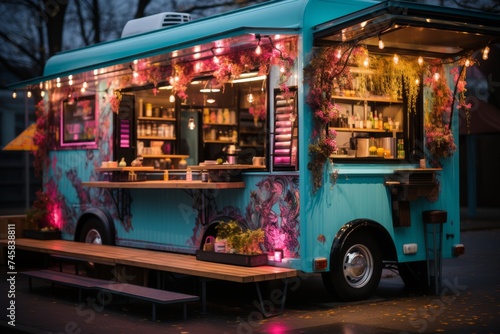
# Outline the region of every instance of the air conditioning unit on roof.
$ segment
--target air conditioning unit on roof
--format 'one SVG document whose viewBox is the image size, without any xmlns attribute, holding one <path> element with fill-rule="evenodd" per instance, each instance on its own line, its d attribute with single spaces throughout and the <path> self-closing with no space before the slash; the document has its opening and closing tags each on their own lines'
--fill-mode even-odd
<svg viewBox="0 0 500 334">
<path fill-rule="evenodd" d="M 166 27 L 172 26 L 177 24 L 187 22 L 192 20 L 191 15 L 186 13 L 166 12 L 162 13 L 140 18 L 131 20 L 126 23 L 123 29 L 121 36 L 122 38 L 125 37 L 147 32 L 160 29 Z"/>
</svg>

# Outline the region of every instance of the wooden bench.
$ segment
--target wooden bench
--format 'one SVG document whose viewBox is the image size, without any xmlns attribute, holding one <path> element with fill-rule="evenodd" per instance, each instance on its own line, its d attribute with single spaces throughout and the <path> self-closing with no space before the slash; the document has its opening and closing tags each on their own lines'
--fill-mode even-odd
<svg viewBox="0 0 500 334">
<path fill-rule="evenodd" d="M 152 302 L 152 320 L 156 322 L 156 303 L 164 304 L 183 303 L 183 318 L 187 319 L 187 307 L 186 303 L 200 300 L 198 296 L 175 292 L 162 290 L 146 287 L 125 283 L 109 283 L 98 287 L 101 290 L 116 294 L 130 297 L 134 297 Z"/>
<path fill-rule="evenodd" d="M 256 287 L 262 313 L 266 316 L 274 315 L 266 312 L 264 308 L 264 301 L 258 285 L 262 282 L 281 280 L 284 282 L 282 299 L 279 306 L 279 314 L 283 313 L 287 288 L 288 280 L 297 276 L 299 272 L 295 269 L 273 266 L 246 267 L 202 261 L 197 260 L 194 255 L 171 253 L 152 250 L 140 249 L 117 246 L 92 244 L 63 240 L 38 240 L 21 238 L 16 240 L 16 248 L 40 253 L 77 258 L 83 261 L 93 262 L 116 267 L 127 266 L 198 277 L 201 282 L 201 297 L 202 313 L 206 313 L 206 281 L 211 280 L 221 280 L 242 283 L 253 283 Z M 0 245 L 6 245 L 6 241 L 0 239 Z"/>
<path fill-rule="evenodd" d="M 31 293 L 32 289 L 32 278 L 37 278 L 56 283 L 69 286 L 78 288 L 79 294 L 79 302 L 81 302 L 81 289 L 94 289 L 99 286 L 110 282 L 108 281 L 83 276 L 79 276 L 62 272 L 58 272 L 53 270 L 34 270 L 30 271 L 24 271 L 19 273 L 28 277 L 29 285 L 29 289 Z"/>
<path fill-rule="evenodd" d="M 79 290 L 79 302 L 81 302 L 81 289 L 95 289 L 119 295 L 136 298 L 152 302 L 152 320 L 156 322 L 156 304 L 166 304 L 183 303 L 183 318 L 187 319 L 187 302 L 199 301 L 199 297 L 197 296 L 174 292 L 145 287 L 126 283 L 122 283 L 76 275 L 50 270 L 32 270 L 32 271 L 19 272 L 29 278 L 29 290 L 32 291 L 32 278 L 38 278 L 60 284 L 78 288 Z"/>
</svg>

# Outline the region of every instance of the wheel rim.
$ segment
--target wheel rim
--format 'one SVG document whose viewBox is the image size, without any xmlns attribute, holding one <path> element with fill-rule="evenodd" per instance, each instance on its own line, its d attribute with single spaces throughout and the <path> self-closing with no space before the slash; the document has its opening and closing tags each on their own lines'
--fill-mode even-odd
<svg viewBox="0 0 500 334">
<path fill-rule="evenodd" d="M 99 232 L 95 229 L 90 229 L 92 230 L 89 230 L 86 236 L 85 241 L 86 243 L 101 244 L 102 244 L 102 238 Z"/>
<path fill-rule="evenodd" d="M 365 245 L 359 244 L 355 244 L 348 249 L 344 256 L 343 267 L 344 278 L 349 285 L 354 288 L 360 288 L 364 286 L 369 282 L 374 270 L 373 258 L 371 252 Z"/>
</svg>

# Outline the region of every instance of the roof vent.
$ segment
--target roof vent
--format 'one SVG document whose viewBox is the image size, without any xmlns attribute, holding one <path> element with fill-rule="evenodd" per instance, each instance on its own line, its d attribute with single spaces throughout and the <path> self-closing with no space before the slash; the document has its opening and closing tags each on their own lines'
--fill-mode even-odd
<svg viewBox="0 0 500 334">
<path fill-rule="evenodd" d="M 167 12 L 162 13 L 140 18 L 131 20 L 126 23 L 122 32 L 121 38 L 125 37 L 143 33 L 155 30 L 162 28 L 172 26 L 181 23 L 187 22 L 192 20 L 191 15 L 185 13 Z"/>
</svg>

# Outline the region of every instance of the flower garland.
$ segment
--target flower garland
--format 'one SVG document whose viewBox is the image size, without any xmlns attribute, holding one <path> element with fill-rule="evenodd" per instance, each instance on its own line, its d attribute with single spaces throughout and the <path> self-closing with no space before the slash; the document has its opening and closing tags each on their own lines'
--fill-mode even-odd
<svg viewBox="0 0 500 334">
<path fill-rule="evenodd" d="M 424 83 L 432 89 L 433 103 L 430 111 L 425 112 L 425 121 L 424 125 L 426 136 L 425 141 L 425 145 L 432 157 L 430 164 L 435 167 L 441 166 L 439 160 L 443 158 L 451 157 L 456 149 L 453 134 L 450 128 L 450 117 L 452 109 L 453 95 L 452 91 L 448 86 L 444 77 L 444 70 L 441 65 L 434 76 L 425 78 Z"/>
<path fill-rule="evenodd" d="M 42 175 L 44 168 L 48 166 L 49 162 L 49 151 L 51 147 L 51 143 L 49 137 L 48 128 L 49 124 L 48 119 L 48 112 L 45 110 L 46 106 L 44 100 L 40 100 L 37 104 L 35 108 L 36 122 L 36 129 L 33 138 L 33 142 L 37 149 L 33 150 L 32 153 L 34 157 L 33 163 L 35 175 L 39 177 Z"/>
<path fill-rule="evenodd" d="M 265 94 L 261 94 L 260 93 L 256 94 L 252 94 L 252 95 L 254 99 L 250 104 L 249 113 L 253 116 L 256 127 L 259 120 L 265 120 L 267 115 L 266 101 L 265 98 L 266 98 Z"/>
<path fill-rule="evenodd" d="M 305 81 L 309 84 L 309 92 L 305 102 L 311 107 L 315 130 L 314 130 L 310 140 L 309 151 L 310 160 L 308 164 L 308 169 L 312 172 L 313 192 L 315 192 L 322 186 L 323 180 L 324 167 L 330 156 L 337 148 L 335 139 L 337 134 L 334 130 L 328 128 L 329 124 L 337 118 L 339 114 L 339 107 L 330 101 L 336 84 L 341 80 L 349 83 L 349 79 L 346 63 L 348 55 L 355 50 L 346 49 L 339 53 L 337 49 L 329 47 L 318 49 L 313 56 L 310 63 L 304 70 Z"/>
</svg>

